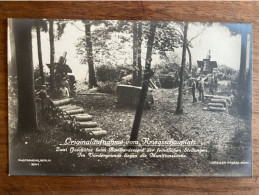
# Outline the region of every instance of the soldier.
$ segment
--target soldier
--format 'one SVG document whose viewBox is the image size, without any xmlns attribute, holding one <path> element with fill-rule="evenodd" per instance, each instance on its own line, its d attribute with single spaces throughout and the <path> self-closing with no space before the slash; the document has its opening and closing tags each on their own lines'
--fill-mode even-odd
<svg viewBox="0 0 259 195">
<path fill-rule="evenodd" d="M 193 103 L 197 102 L 197 100 L 195 96 L 196 87 L 196 83 L 194 79 L 193 78 L 191 86 L 192 90 L 193 102 Z"/>
<path fill-rule="evenodd" d="M 200 101 L 204 101 L 204 82 L 202 78 L 200 76 L 200 79 L 198 85 L 199 95 L 199 99 Z"/>
</svg>

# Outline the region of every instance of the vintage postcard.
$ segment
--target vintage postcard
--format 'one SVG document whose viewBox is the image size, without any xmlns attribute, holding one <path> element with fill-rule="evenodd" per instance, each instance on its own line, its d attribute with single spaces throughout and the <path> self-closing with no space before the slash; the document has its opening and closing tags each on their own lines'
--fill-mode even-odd
<svg viewBox="0 0 259 195">
<path fill-rule="evenodd" d="M 9 131 L 9 175 L 106 176 L 182 176 L 217 177 L 252 177 L 252 25 L 236 23 L 215 23 L 155 21 L 92 20 L 47 19 L 8 19 L 8 109 Z"/>
</svg>

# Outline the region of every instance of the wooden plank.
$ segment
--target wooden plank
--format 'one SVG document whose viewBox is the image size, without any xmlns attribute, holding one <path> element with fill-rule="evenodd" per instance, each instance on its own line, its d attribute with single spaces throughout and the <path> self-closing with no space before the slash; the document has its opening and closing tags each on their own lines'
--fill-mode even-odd
<svg viewBox="0 0 259 195">
<path fill-rule="evenodd" d="M 217 107 L 209 106 L 209 110 L 212 111 L 226 111 L 226 108 L 221 107 Z"/>
<path fill-rule="evenodd" d="M 220 103 L 224 104 L 225 108 L 227 105 L 227 104 L 226 100 L 222 99 L 211 99 L 211 103 Z"/>
<path fill-rule="evenodd" d="M 217 107 L 224 107 L 226 106 L 222 103 L 208 103 L 208 106 Z"/>
<path fill-rule="evenodd" d="M 103 130 L 99 130 L 101 131 L 93 131 L 89 134 L 92 136 L 96 138 L 98 138 L 103 137 L 107 135 L 107 131 Z"/>
<path fill-rule="evenodd" d="M 75 123 L 76 127 L 81 128 L 92 128 L 97 127 L 97 123 L 96 122 L 88 121 L 86 122 L 77 122 Z"/>
<path fill-rule="evenodd" d="M 80 108 L 81 109 L 70 110 L 63 112 L 68 115 L 69 115 L 81 113 L 84 113 L 84 109 Z"/>
<path fill-rule="evenodd" d="M 74 116 L 75 120 L 80 121 L 88 121 L 92 120 L 93 117 L 90 115 L 86 114 L 84 115 L 78 115 L 80 116 L 76 115 Z"/>
<path fill-rule="evenodd" d="M 65 99 L 59 100 L 51 100 L 52 105 L 55 106 L 60 106 L 64 105 L 69 104 L 71 103 L 73 99 L 69 98 Z"/>
<path fill-rule="evenodd" d="M 102 129 L 100 128 L 82 128 L 84 129 L 80 129 L 80 132 L 88 134 L 94 131 L 102 131 Z"/>
</svg>

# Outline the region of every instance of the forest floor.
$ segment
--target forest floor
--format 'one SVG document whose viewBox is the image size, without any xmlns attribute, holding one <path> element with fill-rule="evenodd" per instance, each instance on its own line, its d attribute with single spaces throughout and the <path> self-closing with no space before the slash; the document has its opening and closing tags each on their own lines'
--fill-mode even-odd
<svg viewBox="0 0 259 195">
<path fill-rule="evenodd" d="M 179 115 L 175 114 L 177 99 L 177 90 L 167 89 L 159 89 L 153 91 L 155 104 L 149 109 L 144 110 L 142 117 L 138 139 L 147 138 L 151 140 L 194 140 L 203 146 L 192 147 L 199 152 L 185 152 L 186 158 L 93 158 L 86 157 L 82 158 L 78 157 L 76 153 L 56 152 L 56 147 L 68 137 L 76 139 L 81 139 L 72 132 L 67 131 L 63 131 L 55 124 L 40 123 L 42 130 L 29 138 L 26 145 L 19 147 L 16 158 L 30 157 L 32 153 L 38 156 L 44 157 L 52 159 L 53 164 L 40 167 L 32 167 L 35 172 L 52 174 L 61 173 L 67 174 L 108 175 L 158 175 L 165 176 L 169 175 L 208 176 L 214 175 L 221 176 L 238 176 L 244 174 L 248 174 L 249 169 L 241 169 L 244 167 L 251 166 L 251 162 L 247 165 L 228 165 L 230 164 L 213 165 L 209 164 L 214 161 L 223 162 L 240 162 L 249 159 L 251 135 L 250 129 L 251 121 L 240 116 L 231 108 L 225 112 L 214 112 L 202 110 L 207 106 L 207 102 L 202 102 L 192 103 L 192 97 L 191 93 L 187 91 L 183 97 L 183 114 Z M 76 104 L 83 107 L 88 114 L 92 115 L 100 127 L 108 132 L 103 140 L 129 140 L 131 130 L 135 114 L 135 108 L 122 106 L 116 103 L 116 95 L 78 95 L 75 100 Z M 217 92 L 220 95 L 229 95 L 229 90 L 227 82 L 221 82 Z M 18 169 L 24 166 L 18 163 L 16 168 Z M 160 149 L 167 149 L 169 146 L 161 146 Z M 202 149 L 208 152 L 200 152 L 196 149 Z M 183 150 L 181 147 L 175 147 L 171 148 Z M 34 174 L 30 166 L 30 174 Z M 239 168 L 239 173 L 234 172 Z M 140 149 L 146 146 L 139 146 Z"/>
</svg>

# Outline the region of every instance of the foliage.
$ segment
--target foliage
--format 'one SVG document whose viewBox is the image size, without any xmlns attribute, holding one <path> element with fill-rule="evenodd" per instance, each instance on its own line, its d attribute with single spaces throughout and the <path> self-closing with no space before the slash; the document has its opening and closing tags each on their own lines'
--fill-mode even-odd
<svg viewBox="0 0 259 195">
<path fill-rule="evenodd" d="M 158 50 L 159 54 L 161 54 L 161 56 L 166 56 L 166 52 L 169 51 L 174 51 L 174 49 L 179 47 L 180 46 L 181 38 L 178 33 L 177 33 L 175 24 L 174 24 L 170 22 L 159 22 L 158 29 L 157 27 L 156 32 L 154 44 L 154 49 Z"/>
<path fill-rule="evenodd" d="M 98 82 L 98 84 L 97 91 L 103 93 L 115 94 L 116 92 L 117 84 L 115 82 L 107 81 L 105 82 Z"/>
<path fill-rule="evenodd" d="M 98 81 L 104 82 L 109 81 L 117 82 L 122 80 L 121 79 L 121 78 L 126 75 L 130 72 L 130 69 L 129 69 L 125 67 L 119 66 L 115 67 L 111 65 L 102 65 L 96 68 L 96 74 Z"/>
<path fill-rule="evenodd" d="M 40 26 L 41 30 L 41 31 L 45 32 L 49 31 L 48 30 L 47 20 L 43 19 L 35 19 L 35 22 L 33 24 L 33 28 L 37 28 L 35 27 Z"/>
<path fill-rule="evenodd" d="M 41 75 L 40 74 L 40 70 L 38 64 L 34 69 L 34 79 L 38 79 Z M 45 79 L 48 75 L 46 72 L 43 72 L 45 77 Z"/>
<path fill-rule="evenodd" d="M 64 30 L 68 22 L 67 20 L 60 19 L 56 21 L 57 29 L 56 36 L 55 37 L 58 41 L 64 33 Z"/>
</svg>

